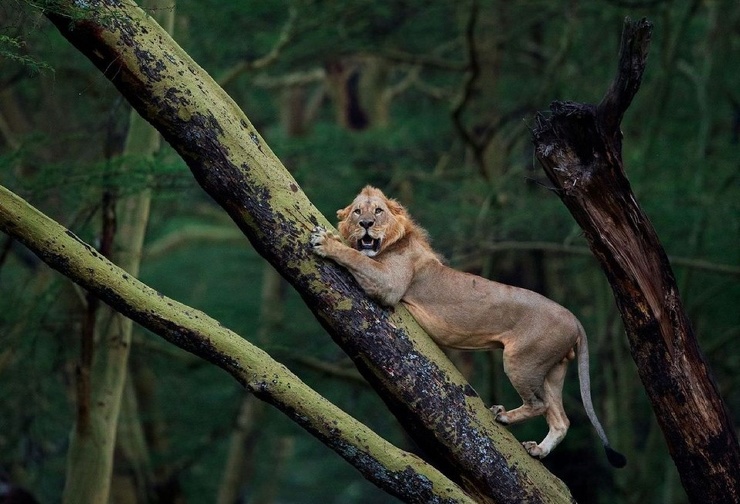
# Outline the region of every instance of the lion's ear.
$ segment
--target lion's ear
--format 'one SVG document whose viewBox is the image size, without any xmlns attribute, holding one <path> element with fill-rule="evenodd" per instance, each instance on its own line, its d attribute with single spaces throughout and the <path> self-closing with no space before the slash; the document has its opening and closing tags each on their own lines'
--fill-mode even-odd
<svg viewBox="0 0 740 504">
<path fill-rule="evenodd" d="M 350 223 L 346 220 L 342 220 L 337 224 L 337 229 L 339 233 L 345 240 L 349 240 L 351 232 Z"/>
<path fill-rule="evenodd" d="M 339 220 L 337 228 L 341 236 L 345 239 L 349 239 L 350 229 L 349 221 L 347 219 L 351 211 L 352 204 L 346 207 L 337 211 L 337 216 Z"/>
<path fill-rule="evenodd" d="M 387 199 L 386 204 L 389 209 L 394 215 L 399 216 L 406 216 L 407 213 L 404 207 L 397 201 L 393 199 Z"/>
<path fill-rule="evenodd" d="M 341 221 L 345 220 L 348 216 L 350 212 L 351 208 L 351 205 L 339 210 L 336 212 L 337 218 Z"/>
</svg>

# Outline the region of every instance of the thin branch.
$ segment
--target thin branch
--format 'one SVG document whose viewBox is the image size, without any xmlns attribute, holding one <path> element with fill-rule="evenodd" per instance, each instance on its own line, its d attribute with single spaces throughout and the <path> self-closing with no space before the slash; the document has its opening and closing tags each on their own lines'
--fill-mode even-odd
<svg viewBox="0 0 740 504">
<path fill-rule="evenodd" d="M 217 80 L 221 86 L 226 87 L 237 78 L 241 73 L 252 70 L 261 70 L 274 63 L 278 58 L 283 50 L 290 42 L 295 34 L 295 27 L 298 10 L 293 3 L 289 8 L 289 16 L 280 33 L 275 43 L 268 53 L 258 59 L 250 61 L 243 61 L 237 64 L 227 71 Z"/>
<path fill-rule="evenodd" d="M 579 255 L 593 257 L 593 254 L 589 248 L 585 246 L 566 245 L 552 242 L 532 241 L 519 242 L 517 241 L 503 241 L 491 244 L 483 244 L 482 249 L 488 252 L 501 252 L 514 250 L 521 251 L 539 251 L 563 254 Z M 729 264 L 716 263 L 708 260 L 673 256 L 669 256 L 670 263 L 674 265 L 714 273 L 740 277 L 740 267 Z"/>
<path fill-rule="evenodd" d="M 428 96 L 434 99 L 439 100 L 445 100 L 450 98 L 453 93 L 452 91 L 428 83 L 421 79 L 416 79 L 413 84 L 416 89 Z"/>
<path fill-rule="evenodd" d="M 290 354 L 287 358 L 301 365 L 318 372 L 322 373 L 344 380 L 365 386 L 369 386 L 368 382 L 361 375 L 354 367 L 350 368 L 334 364 L 303 354 Z"/>
<path fill-rule="evenodd" d="M 606 127 L 605 133 L 614 139 L 621 134 L 619 128 L 623 115 L 631 103 L 641 84 L 646 64 L 653 26 L 645 17 L 634 24 L 629 17 L 625 19 L 621 41 L 617 73 L 606 93 L 597 107 L 597 116 L 602 125 Z"/>
<path fill-rule="evenodd" d="M 266 74 L 261 74 L 257 76 L 252 80 L 252 84 L 258 86 L 265 88 L 276 88 L 296 86 L 300 86 L 323 81 L 326 79 L 326 72 L 322 67 L 300 72 L 295 72 L 281 76 L 274 77 Z"/>
<path fill-rule="evenodd" d="M 218 243 L 246 243 L 243 235 L 234 227 L 207 225 L 188 225 L 178 228 L 178 230 L 170 233 L 148 244 L 144 254 L 149 259 L 161 257 L 170 253 L 178 248 L 199 242 Z"/>
<path fill-rule="evenodd" d="M 389 50 L 380 54 L 381 57 L 391 62 L 415 65 L 443 70 L 456 72 L 465 71 L 467 67 L 465 64 L 430 55 L 420 54 L 413 54 L 398 50 Z M 376 53 L 372 56 L 378 56 Z"/>
<path fill-rule="evenodd" d="M 469 15 L 464 34 L 467 52 L 467 72 L 460 92 L 451 112 L 453 124 L 464 143 L 470 147 L 480 174 L 486 179 L 488 179 L 483 158 L 483 146 L 467 128 L 463 123 L 463 113 L 472 99 L 476 84 L 480 74 L 480 67 L 475 39 L 475 28 L 477 23 L 479 8 L 477 0 L 472 0 Z"/>
<path fill-rule="evenodd" d="M 386 88 L 383 93 L 383 99 L 389 101 L 400 95 L 416 83 L 417 82 L 422 68 L 420 65 L 416 65 L 408 70 L 406 74 L 396 83 Z"/>
</svg>

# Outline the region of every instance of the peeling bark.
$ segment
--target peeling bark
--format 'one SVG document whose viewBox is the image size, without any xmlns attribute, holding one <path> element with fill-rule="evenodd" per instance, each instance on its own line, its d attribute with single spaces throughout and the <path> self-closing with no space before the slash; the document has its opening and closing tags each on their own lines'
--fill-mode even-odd
<svg viewBox="0 0 740 504">
<path fill-rule="evenodd" d="M 645 20 L 633 22 L 627 18 L 623 31 L 617 75 L 598 106 L 567 102 L 553 102 L 548 115 L 539 113 L 533 133 L 536 155 L 560 197 L 584 232 L 612 287 L 628 336 L 631 352 L 687 494 L 692 502 L 740 502 L 740 479 L 736 476 L 740 462 L 740 449 L 733 425 L 700 349 L 682 304 L 669 260 L 651 223 L 636 201 L 622 165 L 620 122 L 642 81 L 652 29 L 652 24 Z"/>
</svg>

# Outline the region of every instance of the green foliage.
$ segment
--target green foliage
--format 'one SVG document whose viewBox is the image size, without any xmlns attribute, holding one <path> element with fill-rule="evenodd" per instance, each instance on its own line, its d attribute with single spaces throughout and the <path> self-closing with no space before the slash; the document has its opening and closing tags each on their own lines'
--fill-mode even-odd
<svg viewBox="0 0 740 504">
<path fill-rule="evenodd" d="M 598 102 L 615 71 L 622 18 L 646 16 L 656 24 L 645 81 L 623 122 L 625 166 L 633 188 L 671 257 L 706 261 L 708 268 L 674 263 L 684 303 L 731 412 L 740 417 L 738 332 L 738 201 L 737 65 L 729 64 L 739 41 L 732 27 L 740 11 L 731 0 L 700 3 L 650 2 L 627 11 L 619 2 L 481 2 L 475 40 L 482 71 L 462 116 L 464 126 L 481 138 L 493 130 L 482 171 L 452 122 L 451 111 L 464 82 L 468 50 L 463 32 L 470 4 L 421 0 L 394 2 L 347 1 L 223 2 L 178 2 L 175 39 L 214 77 L 268 54 L 285 29 L 291 7 L 298 11 L 289 41 L 269 67 L 248 70 L 226 86 L 312 200 L 331 219 L 365 183 L 376 184 L 404 203 L 453 266 L 545 292 L 580 315 L 590 335 L 595 402 L 614 444 L 636 462 L 620 474 L 605 470 L 599 448 L 583 414 L 572 371 L 566 393 L 572 431 L 546 463 L 569 482 L 577 500 L 599 502 L 685 501 L 631 360 L 609 287 L 593 258 L 579 253 L 586 243 L 534 160 L 528 130 L 535 113 L 556 99 Z M 186 167 L 167 147 L 153 160 L 120 157 L 130 110 L 107 81 L 25 3 L 0 8 L 15 23 L 0 24 L 0 121 L 0 183 L 20 193 L 89 242 L 99 243 L 103 194 L 121 197 L 150 186 L 155 192 L 146 243 L 149 250 L 177 237 L 165 253 L 145 255 L 140 278 L 165 294 L 204 311 L 277 357 L 323 394 L 398 445 L 409 446 L 400 428 L 369 388 L 306 364 L 307 355 L 343 369 L 347 362 L 295 293 L 285 286 L 282 321 L 264 335 L 260 293 L 265 263 L 192 179 Z M 63 484 L 66 443 L 74 412 L 72 387 L 85 294 L 0 236 L 0 467 L 46 502 L 57 501 Z M 228 376 L 141 332 L 133 349 L 136 365 L 155 371 L 155 402 L 147 413 L 161 419 L 169 443 L 153 457 L 154 466 L 174 468 L 189 502 L 210 501 L 216 494 L 242 392 Z M 252 476 L 243 490 L 251 497 L 264 495 L 272 478 L 279 478 L 281 502 L 392 502 L 278 412 L 267 410 L 258 425 Z M 304 104 L 323 91 L 318 112 L 299 136 L 286 132 L 284 88 L 265 85 L 266 79 L 325 69 L 333 63 L 363 65 L 370 54 L 386 62 L 384 88 L 400 87 L 388 106 L 388 124 L 351 131 L 337 122 L 335 96 L 322 79 L 303 84 Z M 475 354 L 471 382 L 488 403 L 516 404 L 517 399 L 494 361 Z M 275 446 L 287 436 L 295 443 L 282 472 L 273 471 Z M 520 439 L 541 438 L 544 426 L 535 422 L 514 431 Z M 592 474 L 600 485 L 578 486 L 578 474 Z M 223 231 L 218 237 L 197 238 L 201 227 Z M 734 273 L 717 273 L 712 265 L 732 265 Z M 519 243 L 520 249 L 492 249 L 496 244 Z M 532 242 L 546 242 L 559 250 L 526 246 Z"/>
<path fill-rule="evenodd" d="M 24 45 L 21 40 L 0 34 L 0 61 L 5 58 L 26 68 L 33 74 L 39 73 L 44 70 L 51 70 L 51 68 L 47 63 L 35 59 L 29 56 L 20 53 Z"/>
</svg>

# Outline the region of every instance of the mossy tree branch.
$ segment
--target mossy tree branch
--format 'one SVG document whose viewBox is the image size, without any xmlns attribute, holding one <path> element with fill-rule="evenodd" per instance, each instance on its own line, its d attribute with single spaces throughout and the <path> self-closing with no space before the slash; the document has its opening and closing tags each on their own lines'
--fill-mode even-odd
<svg viewBox="0 0 740 504">
<path fill-rule="evenodd" d="M 313 312 L 436 465 L 480 502 L 523 500 L 530 502 L 566 502 L 572 499 L 564 485 L 528 455 L 507 431 L 496 424 L 482 401 L 405 310 L 384 309 L 369 300 L 345 271 L 328 261 L 319 260 L 308 250 L 309 231 L 317 224 L 331 227 L 325 218 L 318 212 L 235 103 L 166 33 L 131 1 L 86 1 L 83 13 L 79 2 L 58 2 L 54 12 L 45 13 L 62 34 L 103 72 L 142 116 L 152 123 L 187 163 L 197 181 L 226 211 L 259 252 L 297 289 Z M 235 373 L 241 368 L 231 353 L 236 347 L 212 351 L 213 339 L 206 342 L 195 334 L 161 320 L 158 328 L 176 343 Z M 262 395 L 272 386 L 269 372 L 263 380 L 244 383 Z M 122 307 L 126 299 L 101 287 L 101 297 Z M 148 316 L 157 318 L 166 304 L 146 307 Z M 234 336 L 224 336 L 235 346 Z"/>
</svg>

